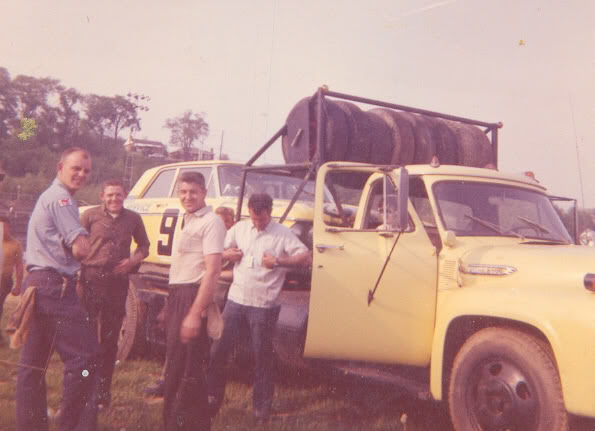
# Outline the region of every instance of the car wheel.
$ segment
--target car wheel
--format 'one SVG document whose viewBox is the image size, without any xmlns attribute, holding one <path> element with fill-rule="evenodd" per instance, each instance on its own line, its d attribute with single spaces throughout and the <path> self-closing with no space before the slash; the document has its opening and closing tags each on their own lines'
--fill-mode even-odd
<svg viewBox="0 0 595 431">
<path fill-rule="evenodd" d="M 119 336 L 118 345 L 117 360 L 123 361 L 130 357 L 133 353 L 141 352 L 146 344 L 145 335 L 145 323 L 146 307 L 139 298 L 136 288 L 132 282 L 130 282 L 126 302 L 126 313 Z"/>
<path fill-rule="evenodd" d="M 494 431 L 498 430 L 549 431 L 568 431 L 568 415 L 564 406 L 560 380 L 553 355 L 548 345 L 534 337 L 518 330 L 499 328 L 487 328 L 476 333 L 467 340 L 456 356 L 450 380 L 448 398 L 451 419 L 456 430 L 471 430 Z"/>
</svg>

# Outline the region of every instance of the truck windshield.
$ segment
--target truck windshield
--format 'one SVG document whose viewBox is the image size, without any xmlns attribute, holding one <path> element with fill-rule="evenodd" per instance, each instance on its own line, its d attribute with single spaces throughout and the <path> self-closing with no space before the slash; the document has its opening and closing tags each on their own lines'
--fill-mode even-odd
<svg viewBox="0 0 595 431">
<path fill-rule="evenodd" d="M 504 236 L 517 237 L 523 239 L 535 239 L 567 243 L 571 243 L 571 239 L 550 201 L 545 194 L 525 189 L 497 184 L 460 181 L 444 181 L 434 185 L 433 189 L 438 207 L 438 212 L 445 229 L 454 231 L 458 236 Z"/>
<path fill-rule="evenodd" d="M 257 172 L 251 172 L 247 176 L 246 192 L 247 197 L 254 193 L 267 193 L 274 199 L 291 200 L 303 179 L 273 174 Z M 221 196 L 231 196 L 235 197 L 239 196 L 242 178 L 242 166 L 219 166 L 219 175 L 221 191 Z M 307 183 L 301 193 L 298 199 L 299 201 L 314 202 L 315 190 L 315 182 L 312 180 Z M 330 201 L 330 195 L 325 197 L 325 201 Z"/>
</svg>

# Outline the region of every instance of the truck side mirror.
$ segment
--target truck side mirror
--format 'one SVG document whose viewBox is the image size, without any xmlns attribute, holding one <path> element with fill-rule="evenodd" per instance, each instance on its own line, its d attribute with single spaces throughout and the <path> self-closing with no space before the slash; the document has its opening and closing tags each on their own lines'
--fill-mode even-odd
<svg viewBox="0 0 595 431">
<path fill-rule="evenodd" d="M 408 171 L 404 168 L 399 168 L 399 176 L 397 210 L 398 218 L 397 220 L 398 226 L 396 226 L 398 232 L 403 232 L 407 230 L 409 222 L 408 210 L 409 188 L 409 180 Z"/>
</svg>

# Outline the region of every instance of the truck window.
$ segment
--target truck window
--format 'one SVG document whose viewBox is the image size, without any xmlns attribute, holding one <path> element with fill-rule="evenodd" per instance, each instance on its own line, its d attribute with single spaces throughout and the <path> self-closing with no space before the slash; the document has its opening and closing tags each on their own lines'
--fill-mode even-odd
<svg viewBox="0 0 595 431">
<path fill-rule="evenodd" d="M 396 188 L 391 180 L 387 175 L 382 178 L 375 181 L 372 185 L 370 193 L 368 197 L 362 225 L 362 229 L 395 230 L 398 217 L 396 210 L 398 195 Z M 411 221 L 407 230 L 411 232 Z M 386 201 L 385 198 L 385 183 L 386 185 Z"/>
<path fill-rule="evenodd" d="M 442 219 L 445 229 L 452 230 L 458 235 L 466 236 L 505 236 L 556 241 L 564 243 L 571 243 L 571 239 L 547 196 L 536 191 L 500 184 L 460 181 L 443 181 L 433 186 L 439 213 Z"/>
<path fill-rule="evenodd" d="M 202 174 L 204 178 L 207 191 L 207 198 L 213 198 L 217 197 L 216 194 L 214 180 L 214 172 L 212 167 L 199 167 L 195 167 L 181 168 L 178 177 L 185 172 L 198 172 Z M 176 186 L 174 191 L 174 195 L 177 195 L 178 182 L 176 182 Z"/>
<path fill-rule="evenodd" d="M 142 197 L 145 198 L 165 198 L 169 197 L 170 192 L 175 172 L 175 169 L 169 169 L 160 172 L 155 179 L 148 189 Z"/>
<path fill-rule="evenodd" d="M 357 172 L 333 171 L 328 173 L 325 180 L 325 184 L 332 197 L 332 201 L 324 204 L 323 210 L 326 216 L 324 220 L 326 225 L 340 227 L 345 227 L 350 228 L 354 227 L 355 218 L 364 186 L 370 176 L 370 172 Z M 339 204 L 343 214 L 342 218 L 338 206 Z"/>
<path fill-rule="evenodd" d="M 433 210 L 431 205 L 424 181 L 418 177 L 410 177 L 410 199 L 413 207 L 420 219 L 425 230 L 433 245 L 440 251 L 442 247 L 442 244 Z"/>
</svg>

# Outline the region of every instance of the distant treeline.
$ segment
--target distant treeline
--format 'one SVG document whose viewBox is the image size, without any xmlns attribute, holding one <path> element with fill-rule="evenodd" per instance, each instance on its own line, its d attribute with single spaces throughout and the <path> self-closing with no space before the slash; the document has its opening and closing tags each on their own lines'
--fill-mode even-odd
<svg viewBox="0 0 595 431">
<path fill-rule="evenodd" d="M 91 202 L 97 202 L 98 186 L 107 178 L 123 176 L 125 155 L 120 134 L 127 129 L 140 130 L 141 126 L 138 112 L 148 110 L 148 97 L 136 94 L 108 96 L 80 93 L 77 89 L 64 86 L 55 78 L 39 78 L 21 75 L 11 78 L 7 69 L 0 67 L 0 161 L 9 178 L 3 183 L 2 192 L 14 194 L 19 193 L 37 195 L 46 188 L 56 172 L 56 166 L 60 153 L 69 146 L 78 146 L 89 150 L 93 157 L 93 171 L 87 188 L 79 193 L 78 198 Z M 163 162 L 136 157 L 132 179 L 138 178 L 146 168 Z"/>
</svg>

